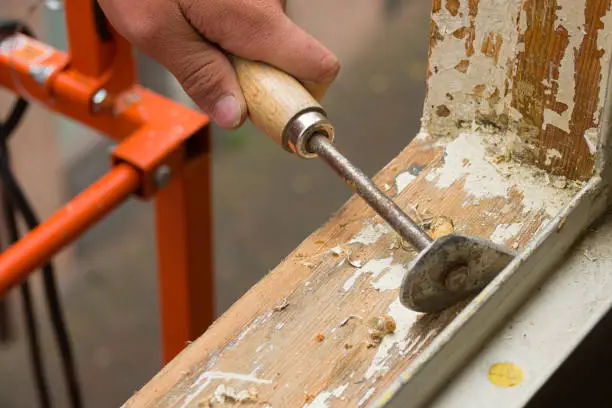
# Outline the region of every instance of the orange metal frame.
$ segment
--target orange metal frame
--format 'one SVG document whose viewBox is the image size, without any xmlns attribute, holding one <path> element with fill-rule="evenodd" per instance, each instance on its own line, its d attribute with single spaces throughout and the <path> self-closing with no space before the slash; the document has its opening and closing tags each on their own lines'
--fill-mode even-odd
<svg viewBox="0 0 612 408">
<path fill-rule="evenodd" d="M 111 157 L 111 170 L 38 227 L 0 255 L 0 295 L 21 282 L 32 272 L 132 195 L 145 199 L 155 199 L 155 205 L 164 361 L 168 362 L 192 340 L 205 331 L 214 318 L 214 302 L 211 223 L 211 200 L 209 120 L 206 116 L 137 85 L 132 47 L 102 19 L 95 0 L 64 0 L 70 52 L 64 53 L 24 35 L 15 34 L 0 41 L 0 85 L 59 114 L 69 117 L 119 142 Z"/>
</svg>

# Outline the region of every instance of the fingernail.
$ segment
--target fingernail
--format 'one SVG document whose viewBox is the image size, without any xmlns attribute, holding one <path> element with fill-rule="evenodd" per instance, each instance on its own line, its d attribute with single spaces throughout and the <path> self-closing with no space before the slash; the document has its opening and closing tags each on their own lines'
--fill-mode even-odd
<svg viewBox="0 0 612 408">
<path fill-rule="evenodd" d="M 229 94 L 223 97 L 215 104 L 213 115 L 213 119 L 220 127 L 233 129 L 238 126 L 242 117 L 241 107 L 234 95 Z"/>
</svg>

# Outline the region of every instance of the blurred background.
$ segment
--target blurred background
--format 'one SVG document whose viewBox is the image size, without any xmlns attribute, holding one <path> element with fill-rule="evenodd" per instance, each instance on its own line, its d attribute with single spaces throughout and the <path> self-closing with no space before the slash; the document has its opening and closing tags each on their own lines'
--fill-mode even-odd
<svg viewBox="0 0 612 408">
<path fill-rule="evenodd" d="M 161 368 L 160 335 L 157 296 L 155 237 L 151 204 L 132 200 L 93 229 L 56 259 L 61 291 L 87 407 L 119 406 Z M 296 22 L 335 52 L 343 64 L 342 72 L 323 102 L 336 128 L 338 147 L 371 177 L 391 160 L 417 132 L 424 97 L 430 2 L 415 0 L 289 0 L 288 13 Z M 223 132 L 214 126 L 214 235 L 217 309 L 220 315 L 345 202 L 351 192 L 321 162 L 300 160 L 286 153 L 248 124 L 236 132 Z M 11 144 L 16 172 L 41 218 L 45 218 L 108 170 L 108 141 L 84 128 L 34 105 Z M 0 346 L 0 407 L 36 407 L 36 396 L 30 369 L 18 293 L 11 293 L 10 300 L 17 337 L 12 344 Z M 66 49 L 63 13 L 43 6 L 29 14 L 29 2 L 21 0 L 1 0 L 0 17 L 26 17 L 40 38 L 58 48 Z M 50 333 L 47 314 L 39 294 L 40 275 L 33 276 L 48 375 L 57 406 L 67 406 L 56 347 Z M 191 103 L 171 76 L 150 59 L 139 55 L 139 75 L 143 85 L 192 107 Z M 0 115 L 6 115 L 13 97 L 0 89 Z M 285 206 L 269 206 L 270 196 Z"/>
</svg>

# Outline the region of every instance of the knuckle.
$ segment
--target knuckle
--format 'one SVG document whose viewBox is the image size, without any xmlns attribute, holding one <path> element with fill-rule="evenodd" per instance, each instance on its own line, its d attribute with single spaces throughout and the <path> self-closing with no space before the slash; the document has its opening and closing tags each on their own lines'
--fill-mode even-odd
<svg viewBox="0 0 612 408">
<path fill-rule="evenodd" d="M 212 108 L 211 104 L 215 97 L 221 93 L 223 83 L 222 70 L 217 61 L 211 59 L 207 61 L 198 61 L 198 63 L 188 67 L 184 70 L 178 78 L 185 92 L 193 98 L 195 102 L 208 108 Z"/>
</svg>

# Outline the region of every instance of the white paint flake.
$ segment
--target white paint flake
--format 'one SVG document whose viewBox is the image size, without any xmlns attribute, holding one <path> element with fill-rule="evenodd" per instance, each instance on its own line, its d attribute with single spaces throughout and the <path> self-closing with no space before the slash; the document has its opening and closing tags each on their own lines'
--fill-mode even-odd
<svg viewBox="0 0 612 408">
<path fill-rule="evenodd" d="M 387 258 L 371 260 L 366 263 L 363 267 L 357 268 L 353 275 L 346 280 L 343 286 L 344 291 L 349 291 L 360 276 L 366 273 L 371 273 L 374 279 L 376 277 L 384 271 L 390 266 L 393 260 L 392 256 Z"/>
<path fill-rule="evenodd" d="M 490 239 L 494 242 L 500 245 L 504 245 L 507 241 L 515 237 L 521 230 L 524 224 L 518 223 L 513 223 L 509 224 L 499 224 L 491 235 Z"/>
<path fill-rule="evenodd" d="M 370 245 L 375 243 L 379 238 L 388 233 L 392 232 L 391 228 L 386 224 L 380 223 L 378 224 L 369 224 L 364 227 L 361 231 L 348 242 L 348 244 L 359 243 L 366 245 Z"/>
<path fill-rule="evenodd" d="M 498 198 L 508 199 L 510 191 L 515 190 L 523 195 L 522 203 L 524 212 L 544 210 L 551 217 L 556 215 L 573 195 L 572 189 L 560 189 L 545 183 L 545 174 L 534 167 L 511 162 L 504 162 L 497 164 L 488 161 L 486 151 L 483 143 L 484 137 L 474 133 L 462 133 L 446 145 L 446 154 L 443 165 L 429 173 L 426 178 L 440 188 L 446 189 L 455 183 L 464 179 L 463 189 L 467 195 L 464 205 L 468 204 L 475 199 Z M 469 161 L 470 166 L 463 166 L 464 161 Z"/>
<path fill-rule="evenodd" d="M 304 406 L 304 408 L 325 408 L 329 407 L 328 401 L 331 397 L 340 398 L 341 396 L 348 387 L 348 383 L 328 391 L 324 391 L 320 393 L 316 396 L 312 402 Z"/>
<path fill-rule="evenodd" d="M 406 172 L 400 173 L 395 179 L 397 194 L 399 194 L 409 185 L 416 179 L 416 176 L 407 171 Z"/>
<path fill-rule="evenodd" d="M 408 270 L 404 265 L 400 264 L 396 264 L 388 268 L 384 275 L 377 280 L 373 282 L 374 288 L 380 291 L 393 290 L 399 289 L 401 285 L 403 279 Z"/>
<path fill-rule="evenodd" d="M 208 387 L 212 381 L 218 379 L 228 381 L 232 380 L 242 382 L 262 384 L 272 384 L 271 380 L 260 379 L 253 374 L 246 374 L 215 371 L 206 371 L 201 373 L 187 392 L 188 397 L 185 400 L 181 406 L 181 408 L 187 407 L 190 403 Z"/>
<path fill-rule="evenodd" d="M 542 129 L 544 130 L 549 124 L 570 134 L 569 121 L 570 123 L 570 113 L 568 113 L 569 109 L 560 114 L 553 110 L 545 108 L 543 112 L 543 116 Z M 566 87 L 559 87 L 559 89 L 563 89 Z"/>
<path fill-rule="evenodd" d="M 409 336 L 410 330 L 417 318 L 419 314 L 402 305 L 398 297 L 390 306 L 386 314 L 391 316 L 396 323 L 396 329 L 394 333 L 384 336 L 381 342 L 378 346 L 377 351 L 371 364 L 365 374 L 365 379 L 371 379 L 377 374 L 386 372 L 388 369 L 388 364 L 392 354 L 392 350 L 397 349 L 400 353 L 404 353 L 415 340 L 410 341 Z"/>
<path fill-rule="evenodd" d="M 594 128 L 590 128 L 585 131 L 584 137 L 590 152 L 592 155 L 596 153 L 597 148 L 598 138 L 598 129 Z"/>
</svg>

